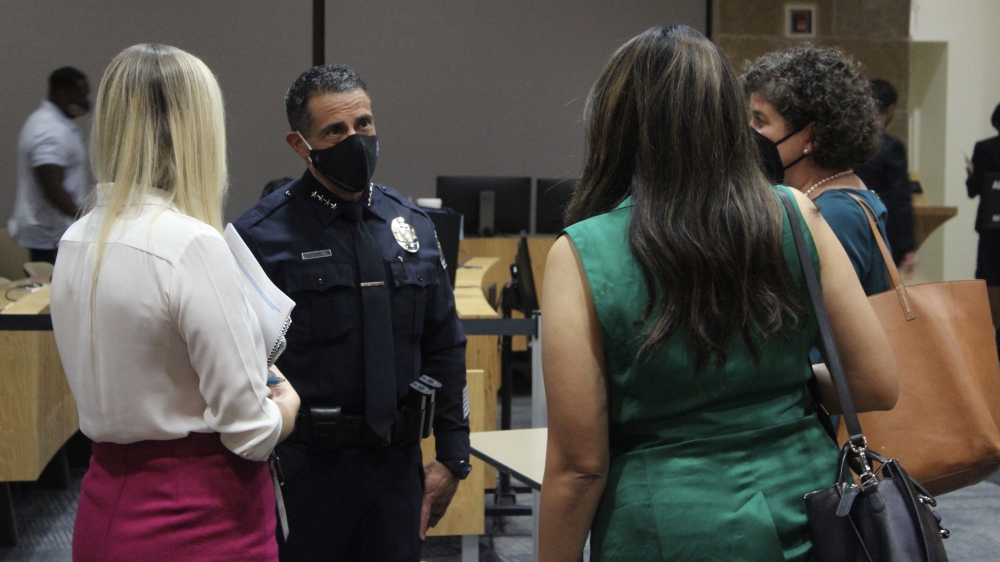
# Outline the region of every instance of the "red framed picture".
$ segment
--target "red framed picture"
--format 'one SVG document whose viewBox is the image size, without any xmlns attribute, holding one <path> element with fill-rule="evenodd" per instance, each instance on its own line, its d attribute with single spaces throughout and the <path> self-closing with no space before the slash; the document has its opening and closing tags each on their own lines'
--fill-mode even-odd
<svg viewBox="0 0 1000 562">
<path fill-rule="evenodd" d="M 789 37 L 815 37 L 816 33 L 816 6 L 812 4 L 785 4 L 785 34 Z"/>
</svg>

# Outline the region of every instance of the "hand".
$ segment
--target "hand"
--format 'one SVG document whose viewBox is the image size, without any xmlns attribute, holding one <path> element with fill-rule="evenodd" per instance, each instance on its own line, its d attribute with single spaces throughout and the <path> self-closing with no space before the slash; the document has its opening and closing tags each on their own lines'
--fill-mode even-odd
<svg viewBox="0 0 1000 562">
<path fill-rule="evenodd" d="M 279 438 L 279 442 L 287 438 L 294 429 L 294 424 L 296 415 L 300 406 L 300 398 L 290 382 L 286 380 L 269 387 L 271 391 L 268 397 L 277 405 L 282 417 L 282 429 Z M 276 367 L 272 366 L 269 369 L 269 375 L 284 378 L 281 372 Z"/>
<path fill-rule="evenodd" d="M 423 541 L 426 537 L 426 532 L 429 527 L 434 527 L 444 515 L 456 491 L 460 481 L 441 463 L 435 460 L 424 466 L 425 482 L 420 524 L 420 537 Z"/>
<path fill-rule="evenodd" d="M 905 254 L 898 267 L 900 273 L 903 278 L 907 278 L 912 277 L 916 266 L 918 262 L 915 250 Z"/>
</svg>

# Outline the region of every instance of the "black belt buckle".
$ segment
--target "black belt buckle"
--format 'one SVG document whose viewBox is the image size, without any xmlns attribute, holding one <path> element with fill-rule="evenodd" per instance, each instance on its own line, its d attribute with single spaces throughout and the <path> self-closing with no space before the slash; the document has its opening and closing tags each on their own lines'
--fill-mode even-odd
<svg viewBox="0 0 1000 562">
<path fill-rule="evenodd" d="M 340 447 L 343 442 L 341 418 L 341 407 L 311 407 L 310 412 L 310 440 L 313 447 L 320 451 L 330 451 Z"/>
</svg>

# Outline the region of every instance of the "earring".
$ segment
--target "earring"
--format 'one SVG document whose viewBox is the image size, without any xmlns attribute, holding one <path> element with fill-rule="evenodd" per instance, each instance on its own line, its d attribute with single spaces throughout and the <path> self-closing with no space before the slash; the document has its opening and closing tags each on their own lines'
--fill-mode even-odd
<svg viewBox="0 0 1000 562">
<path fill-rule="evenodd" d="M 804 149 L 803 154 L 809 154 L 809 149 Z"/>
</svg>

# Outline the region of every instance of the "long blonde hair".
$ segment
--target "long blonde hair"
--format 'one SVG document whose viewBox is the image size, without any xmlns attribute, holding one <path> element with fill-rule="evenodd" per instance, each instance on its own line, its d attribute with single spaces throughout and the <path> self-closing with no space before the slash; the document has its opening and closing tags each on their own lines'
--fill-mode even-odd
<svg viewBox="0 0 1000 562">
<path fill-rule="evenodd" d="M 214 75 L 200 59 L 175 47 L 153 44 L 140 44 L 125 49 L 114 58 L 104 73 L 97 96 L 91 135 L 91 157 L 98 188 L 89 205 L 91 209 L 99 203 L 106 207 L 100 220 L 91 297 L 92 301 L 107 241 L 115 225 L 131 206 L 140 204 L 149 190 L 155 188 L 164 191 L 166 204 L 221 231 L 224 200 L 228 186 L 224 109 L 221 91 Z"/>
</svg>

